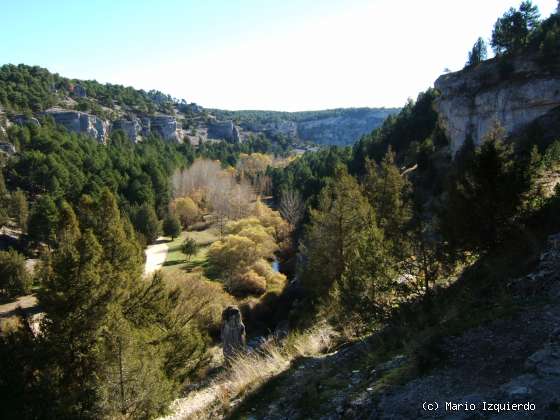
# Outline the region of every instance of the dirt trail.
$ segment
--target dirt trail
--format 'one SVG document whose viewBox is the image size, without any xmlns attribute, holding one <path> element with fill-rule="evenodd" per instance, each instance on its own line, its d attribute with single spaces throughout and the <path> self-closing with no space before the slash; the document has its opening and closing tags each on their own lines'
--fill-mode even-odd
<svg viewBox="0 0 560 420">
<path fill-rule="evenodd" d="M 15 315 L 17 307 L 21 307 L 24 311 L 37 305 L 37 298 L 33 295 L 20 296 L 17 300 L 11 302 L 0 305 L 0 318 L 9 317 Z"/>
<path fill-rule="evenodd" d="M 144 275 L 149 275 L 160 269 L 163 265 L 167 257 L 168 251 L 167 238 L 159 237 L 155 244 L 148 246 L 145 251 L 146 259 L 145 267 L 144 271 Z"/>
</svg>

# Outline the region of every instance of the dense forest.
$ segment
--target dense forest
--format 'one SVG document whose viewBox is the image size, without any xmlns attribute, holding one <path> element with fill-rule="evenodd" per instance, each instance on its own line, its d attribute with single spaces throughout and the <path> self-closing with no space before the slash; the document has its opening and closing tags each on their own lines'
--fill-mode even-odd
<svg viewBox="0 0 560 420">
<path fill-rule="evenodd" d="M 337 109 L 316 111 L 289 112 L 252 110 L 230 111 L 215 109 L 209 109 L 210 112 L 224 119 L 231 119 L 239 123 L 263 123 L 287 121 L 299 122 L 304 121 L 310 121 L 325 118 L 350 116 L 358 118 L 363 117 L 371 108 L 341 108 Z M 394 112 L 397 110 L 392 108 L 387 108 L 387 112 Z M 380 109 L 385 110 L 385 108 Z"/>
<path fill-rule="evenodd" d="M 170 96 L 157 91 L 145 91 L 119 85 L 104 84 L 94 81 L 79 81 L 62 77 L 38 66 L 14 65 L 9 64 L 0 67 L 0 104 L 7 112 L 38 112 L 43 111 L 57 104 L 66 96 L 70 95 L 78 100 L 80 110 L 87 111 L 93 106 L 91 110 L 103 114 L 103 108 L 113 109 L 115 105 L 126 107 L 142 112 L 151 113 L 156 111 L 169 112 L 172 108 L 174 101 Z M 87 98 L 81 98 L 74 90 L 78 85 L 87 90 Z"/>
<path fill-rule="evenodd" d="M 509 137 L 497 121 L 479 145 L 468 137 L 456 155 L 450 155 L 449 140 L 434 108 L 440 92 L 429 88 L 352 146 L 326 148 L 296 156 L 260 135 L 242 143 L 210 142 L 196 146 L 168 142 L 154 135 L 134 145 L 121 130 L 113 131 L 106 146 L 56 125 L 51 117 L 39 116 L 40 124 L 10 125 L 0 140 L 14 146 L 14 155 L 0 154 L 0 224 L 6 244 L 0 252 L 0 304 L 33 294 L 37 299 L 38 320 L 21 308 L 0 324 L 0 417 L 10 419 L 156 418 L 168 412 L 172 400 L 188 396 L 208 385 L 216 395 L 215 411 L 229 412 L 235 401 L 262 387 L 264 374 L 275 375 L 299 357 L 325 350 L 326 345 L 313 343 L 319 327 L 330 332 L 338 347 L 376 335 L 377 357 L 408 351 L 412 362 L 408 375 L 426 373 L 442 360 L 441 337 L 513 310 L 503 279 L 522 273 L 546 236 L 560 229 L 560 185 L 555 181 L 560 170 L 560 140 L 548 140 L 538 129 Z M 518 9 L 510 9 L 495 24 L 491 43 L 506 78 L 509 63 L 518 56 L 537 54 L 543 67 L 554 70 L 560 51 L 560 17 L 557 13 L 542 21 L 531 1 L 524 1 Z M 35 67 L 5 65 L 0 68 L 0 105 L 9 113 L 41 112 L 74 90 L 75 82 Z M 176 102 L 167 95 L 94 82 L 81 82 L 101 112 L 110 112 L 116 103 L 143 112 L 165 111 Z M 291 114 L 260 111 L 211 111 L 224 118 L 257 122 L 278 118 L 295 121 L 362 112 L 358 109 Z M 242 334 L 254 352 L 216 350 L 224 336 L 224 317 L 236 307 L 244 320 Z M 145 247 L 165 240 L 169 251 L 159 270 L 145 273 Z M 486 44 L 479 38 L 468 55 L 465 72 L 487 59 Z M 319 391 L 313 382 L 305 394 L 292 396 L 303 414 Z M 25 262 L 34 259 L 36 266 L 31 271 Z"/>
</svg>

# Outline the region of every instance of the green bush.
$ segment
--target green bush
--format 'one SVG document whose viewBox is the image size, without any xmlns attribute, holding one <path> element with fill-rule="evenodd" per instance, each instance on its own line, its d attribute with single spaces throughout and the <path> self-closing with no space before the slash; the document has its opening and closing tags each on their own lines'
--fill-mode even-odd
<svg viewBox="0 0 560 420">
<path fill-rule="evenodd" d="M 7 251 L 0 251 L 0 297 L 7 298 L 12 298 L 16 296 L 26 294 L 30 292 L 32 281 L 31 276 L 25 267 L 25 260 L 24 256 L 13 250 Z"/>
</svg>

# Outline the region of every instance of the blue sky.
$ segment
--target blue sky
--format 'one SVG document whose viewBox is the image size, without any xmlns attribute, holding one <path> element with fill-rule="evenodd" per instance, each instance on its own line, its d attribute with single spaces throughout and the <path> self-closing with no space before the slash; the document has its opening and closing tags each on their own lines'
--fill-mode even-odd
<svg viewBox="0 0 560 420">
<path fill-rule="evenodd" d="M 510 6 L 517 6 L 519 2 L 508 0 L 473 0 L 466 2 L 443 0 L 198 0 L 118 0 L 74 1 L 40 0 L 0 0 L 0 63 L 40 65 L 67 77 L 91 79 L 149 89 L 159 89 L 174 96 L 199 103 L 204 106 L 231 109 L 270 109 L 291 111 L 356 106 L 401 106 L 406 100 L 431 85 L 444 68 L 461 69 L 470 48 L 478 36 L 489 38 L 493 23 Z M 536 0 L 542 15 L 547 16 L 556 8 L 557 0 Z"/>
</svg>

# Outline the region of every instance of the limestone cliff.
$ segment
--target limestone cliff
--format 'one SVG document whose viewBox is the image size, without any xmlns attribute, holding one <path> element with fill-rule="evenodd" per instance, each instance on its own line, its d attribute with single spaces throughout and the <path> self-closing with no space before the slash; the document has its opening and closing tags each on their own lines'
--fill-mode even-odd
<svg viewBox="0 0 560 420">
<path fill-rule="evenodd" d="M 91 114 L 84 112 L 70 110 L 59 108 L 52 108 L 47 110 L 44 114 L 52 117 L 56 123 L 62 125 L 69 131 L 89 136 L 104 144 L 107 142 L 110 132 L 117 130 L 122 130 L 133 143 L 137 142 L 151 134 L 154 134 L 166 140 L 178 142 L 182 139 L 182 131 L 178 126 L 175 116 L 163 115 L 151 116 L 142 118 L 136 117 L 118 119 L 112 122 Z M 39 120 L 33 117 L 29 117 L 24 115 L 18 115 L 12 118 L 13 122 L 21 125 L 25 124 L 40 125 Z"/>
<path fill-rule="evenodd" d="M 475 144 L 479 144 L 496 121 L 504 127 L 509 136 L 523 129 L 529 124 L 560 106 L 560 71 L 552 67 L 544 68 L 534 57 L 519 57 L 507 61 L 495 59 L 484 62 L 473 68 L 468 68 L 461 71 L 442 75 L 435 81 L 435 87 L 441 94 L 436 103 L 436 109 L 440 115 L 440 120 L 450 139 L 452 154 L 458 151 L 468 135 L 472 136 Z"/>
<path fill-rule="evenodd" d="M 231 120 L 240 127 L 241 131 L 240 135 L 241 141 L 249 135 L 262 133 L 270 137 L 283 136 L 296 142 L 305 141 L 323 145 L 339 145 L 344 146 L 353 144 L 363 136 L 381 125 L 388 116 L 399 111 L 394 108 L 347 108 L 318 111 L 288 112 L 250 110 L 246 111 L 229 111 L 214 109 L 207 110 L 219 120 Z"/>
<path fill-rule="evenodd" d="M 235 143 L 239 143 L 240 139 L 238 130 L 234 123 L 231 120 L 227 121 L 218 121 L 214 119 L 207 123 L 207 134 L 208 138 L 213 139 L 220 139 Z"/>
<path fill-rule="evenodd" d="M 141 140 L 142 133 L 143 127 L 140 118 L 133 118 L 131 119 L 121 119 L 117 120 L 113 123 L 112 130 L 122 130 L 126 135 L 132 142 L 136 143 Z M 149 127 L 148 125 L 147 133 L 149 133 Z M 148 123 L 149 125 L 149 118 Z"/>
<path fill-rule="evenodd" d="M 161 115 L 159 116 L 150 117 L 150 131 L 164 139 L 179 142 L 181 138 L 176 119 L 174 116 L 166 115 Z"/>
<path fill-rule="evenodd" d="M 84 112 L 76 111 L 72 111 L 56 108 L 51 108 L 44 113 L 51 116 L 55 122 L 66 127 L 69 131 L 86 134 L 102 143 L 106 143 L 109 131 L 109 122 L 98 117 Z"/>
</svg>

